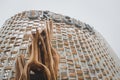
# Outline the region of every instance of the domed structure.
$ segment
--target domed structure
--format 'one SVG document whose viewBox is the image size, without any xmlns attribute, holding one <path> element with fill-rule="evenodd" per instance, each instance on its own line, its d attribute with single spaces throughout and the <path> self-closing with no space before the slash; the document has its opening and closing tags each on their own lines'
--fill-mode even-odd
<svg viewBox="0 0 120 80">
<path fill-rule="evenodd" d="M 47 27 L 52 29 L 52 35 L 50 40 L 52 44 L 52 46 L 57 52 L 60 56 L 60 62 L 58 66 L 58 71 L 57 80 L 120 80 L 120 69 L 119 60 L 115 53 L 114 52 L 107 43 L 102 36 L 89 25 L 73 18 L 59 14 L 48 11 L 42 11 L 33 10 L 29 11 L 25 11 L 21 13 L 19 13 L 12 17 L 7 20 L 6 21 L 1 28 L 0 35 L 0 80 L 14 80 L 17 72 L 16 69 L 18 58 L 21 53 L 24 57 L 25 61 L 26 64 L 30 57 L 29 55 L 30 49 L 28 48 L 32 42 L 31 41 L 30 36 L 31 32 L 36 32 L 37 27 L 41 29 L 39 30 L 43 30 Z M 33 79 L 31 75 L 30 76 L 30 80 L 36 80 L 38 79 Z"/>
</svg>

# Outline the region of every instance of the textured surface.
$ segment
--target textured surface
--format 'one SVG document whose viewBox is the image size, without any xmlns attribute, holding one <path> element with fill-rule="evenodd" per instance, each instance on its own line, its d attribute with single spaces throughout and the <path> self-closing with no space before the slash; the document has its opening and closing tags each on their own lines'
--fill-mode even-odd
<svg viewBox="0 0 120 80">
<path fill-rule="evenodd" d="M 31 42 L 31 41 L 28 36 L 28 34 L 29 34 L 36 29 L 36 27 L 44 28 L 45 25 L 47 20 L 52 19 L 53 21 L 53 29 L 52 46 L 57 50 L 60 55 L 60 60 L 58 76 L 58 80 L 120 80 L 120 67 L 117 63 L 117 59 L 118 60 L 113 51 L 109 48 L 107 43 L 106 42 L 98 32 L 97 32 L 87 24 L 81 22 L 67 16 L 65 16 L 47 11 L 35 11 L 35 13 L 31 14 L 31 11 L 24 11 L 26 12 L 19 13 L 7 20 L 1 29 L 0 34 L 0 79 L 3 80 L 10 80 L 14 79 L 15 69 L 15 63 L 16 57 L 20 54 L 24 54 L 27 61 L 28 53 L 28 46 Z"/>
</svg>

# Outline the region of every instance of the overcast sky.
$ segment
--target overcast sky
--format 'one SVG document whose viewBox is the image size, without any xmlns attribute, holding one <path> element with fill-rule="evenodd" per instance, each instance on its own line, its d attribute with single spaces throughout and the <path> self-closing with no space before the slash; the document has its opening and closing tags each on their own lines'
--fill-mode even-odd
<svg viewBox="0 0 120 80">
<path fill-rule="evenodd" d="M 120 59 L 120 0 L 0 0 L 0 26 L 2 26 L 5 21 L 6 20 L 12 16 L 14 16 L 16 13 L 21 12 L 27 10 L 35 9 L 38 10 L 47 10 L 69 16 L 81 20 L 79 21 L 85 22 L 89 24 L 95 28 L 98 32 L 100 32 L 111 46 L 116 53 L 119 57 Z"/>
</svg>

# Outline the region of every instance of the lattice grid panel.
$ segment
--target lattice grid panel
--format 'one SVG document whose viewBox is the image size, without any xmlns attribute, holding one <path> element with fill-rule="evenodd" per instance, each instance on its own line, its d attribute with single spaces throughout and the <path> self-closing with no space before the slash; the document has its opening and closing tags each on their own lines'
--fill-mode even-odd
<svg viewBox="0 0 120 80">
<path fill-rule="evenodd" d="M 47 23 L 45 22 L 50 20 L 46 17 L 49 17 L 53 19 L 53 29 L 52 46 L 57 50 L 60 55 L 60 61 L 58 75 L 58 80 L 120 80 L 120 66 L 118 66 L 116 60 L 111 55 L 110 50 L 107 46 L 107 45 L 101 37 L 98 32 L 95 31 L 86 24 L 81 22 L 76 22 L 76 20 L 69 17 L 64 16 L 50 12 L 47 13 L 40 11 L 38 16 L 36 13 L 37 19 L 33 19 L 34 17 L 33 15 L 32 20 L 27 16 L 29 12 L 30 11 L 25 11 L 25 12 L 17 14 L 6 21 L 2 28 L 1 27 L 0 36 L 0 79 L 3 80 L 14 80 L 15 74 L 15 65 L 16 57 L 20 54 L 24 54 L 27 60 L 29 56 L 27 53 L 28 53 L 28 45 L 32 42 L 29 38 L 29 34 L 37 28 L 35 27 L 44 28 L 46 24 Z M 40 15 L 44 14 L 47 14 L 50 13 L 44 18 Z M 63 18 L 69 19 L 68 22 Z M 73 22 L 75 23 L 73 25 L 72 21 Z"/>
</svg>

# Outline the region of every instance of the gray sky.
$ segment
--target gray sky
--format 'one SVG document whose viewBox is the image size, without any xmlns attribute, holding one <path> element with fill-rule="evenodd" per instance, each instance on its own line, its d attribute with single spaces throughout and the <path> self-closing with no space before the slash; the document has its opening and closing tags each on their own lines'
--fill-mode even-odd
<svg viewBox="0 0 120 80">
<path fill-rule="evenodd" d="M 6 20 L 12 16 L 14 16 L 16 13 L 21 12 L 27 10 L 35 9 L 38 10 L 48 10 L 53 12 L 60 13 L 64 15 L 67 15 L 74 18 L 78 19 L 83 22 L 85 22 L 89 24 L 95 28 L 98 32 L 100 32 L 111 46 L 116 53 L 119 57 L 120 58 L 120 24 L 120 0 L 0 0 L 0 26 L 2 26 L 2 25 L 5 21 Z"/>
</svg>

